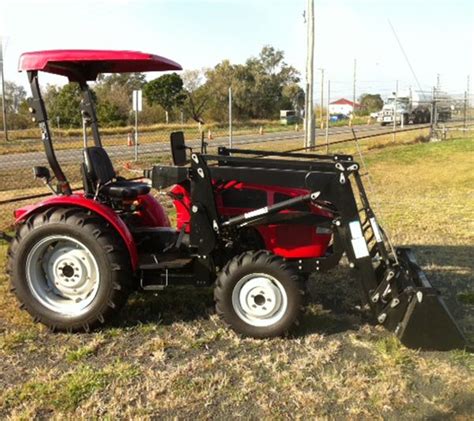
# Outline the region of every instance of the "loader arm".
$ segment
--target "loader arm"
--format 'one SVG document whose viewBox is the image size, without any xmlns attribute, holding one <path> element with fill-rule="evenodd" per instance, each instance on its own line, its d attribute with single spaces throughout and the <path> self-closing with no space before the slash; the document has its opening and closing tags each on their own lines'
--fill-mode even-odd
<svg viewBox="0 0 474 421">
<path fill-rule="evenodd" d="M 244 150 L 243 155 L 258 155 L 252 158 L 237 156 L 240 150 L 221 148 L 218 155 L 193 154 L 190 169 L 185 173 L 182 168 L 157 166 L 147 173 L 155 187 L 163 186 L 163 181 L 186 176 L 191 180 L 193 213 L 191 223 L 199 223 L 199 229 L 195 234 L 192 242 L 201 256 L 212 252 L 212 247 L 230 228 L 237 229 L 249 224 L 266 224 L 271 215 L 290 208 L 299 201 L 310 201 L 317 205 L 325 206 L 329 203 L 335 210 L 332 225 L 334 236 L 333 254 L 318 258 L 298 259 L 293 263 L 303 273 L 327 270 L 337 265 L 343 253 L 347 256 L 351 270 L 360 285 L 362 302 L 369 305 L 378 323 L 393 331 L 405 345 L 410 347 L 443 350 L 466 347 L 466 341 L 439 294 L 432 286 L 417 264 L 409 249 L 392 249 L 384 232 L 379 226 L 365 191 L 357 163 L 348 155 L 309 155 L 311 160 L 300 160 L 288 153 L 267 153 L 284 159 L 264 158 L 260 152 Z M 212 179 L 284 187 L 306 189 L 309 193 L 297 199 L 291 199 L 225 220 L 219 218 L 214 199 Z"/>
</svg>

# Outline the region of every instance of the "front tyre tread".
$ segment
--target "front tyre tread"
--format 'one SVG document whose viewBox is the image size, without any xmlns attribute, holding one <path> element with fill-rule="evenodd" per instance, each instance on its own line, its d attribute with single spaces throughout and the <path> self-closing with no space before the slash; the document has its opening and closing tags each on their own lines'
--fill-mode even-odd
<svg viewBox="0 0 474 421">
<path fill-rule="evenodd" d="M 217 278 L 214 293 L 216 305 L 216 312 L 226 325 L 244 336 L 259 338 L 266 338 L 286 335 L 297 322 L 301 311 L 302 299 L 301 283 L 296 272 L 284 259 L 265 250 L 248 251 L 231 259 L 220 272 Z M 252 273 L 268 274 L 279 282 L 284 289 L 287 300 L 287 307 L 282 317 L 273 324 L 266 326 L 257 326 L 248 323 L 239 316 L 233 305 L 232 296 L 234 289 L 241 279 Z"/>
</svg>

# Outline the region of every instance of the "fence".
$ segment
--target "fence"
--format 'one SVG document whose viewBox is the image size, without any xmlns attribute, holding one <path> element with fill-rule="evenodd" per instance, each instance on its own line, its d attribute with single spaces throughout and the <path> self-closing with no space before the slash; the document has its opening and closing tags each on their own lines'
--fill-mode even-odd
<svg viewBox="0 0 474 421">
<path fill-rule="evenodd" d="M 133 133 L 128 128 L 105 129 L 102 134 L 102 141 L 110 156 L 118 173 L 127 178 L 141 177 L 144 169 L 157 162 L 170 163 L 169 132 L 176 130 L 184 130 L 189 145 L 193 148 L 199 148 L 202 135 L 212 150 L 229 143 L 227 126 L 214 124 L 201 129 L 194 125 L 165 125 L 139 128 L 138 145 L 134 143 Z M 48 165 L 39 136 L 39 131 L 24 131 L 12 132 L 8 143 L 0 143 L 0 230 L 7 230 L 11 228 L 13 221 L 12 211 L 16 208 L 33 203 L 50 194 L 48 189 L 39 181 L 33 179 L 32 167 L 36 165 Z M 233 141 L 234 148 L 244 145 L 261 148 L 273 148 L 300 150 L 303 143 L 304 133 L 295 127 L 282 127 L 276 122 L 258 121 L 234 126 Z M 58 160 L 73 188 L 81 189 L 81 179 L 79 167 L 82 160 L 82 151 L 84 140 L 78 131 L 53 131 L 53 139 Z M 391 128 L 371 124 L 354 127 L 359 139 L 377 138 L 412 131 L 416 133 L 423 130 L 427 136 L 430 125 L 407 126 L 403 130 L 397 127 L 394 133 Z M 347 127 L 333 127 L 328 131 L 318 129 L 317 136 L 318 147 L 326 147 L 326 139 L 332 147 L 340 146 L 352 138 L 352 128 Z M 458 122 L 452 121 L 436 128 L 434 132 L 445 136 L 456 126 L 466 126 L 461 118 Z"/>
<path fill-rule="evenodd" d="M 212 124 L 199 128 L 196 124 L 182 125 L 169 125 L 139 127 L 137 145 L 134 140 L 134 132 L 129 128 L 104 129 L 101 136 L 103 144 L 111 158 L 118 174 L 127 178 L 141 177 L 144 169 L 157 162 L 170 162 L 169 139 L 170 132 L 177 130 L 184 130 L 187 140 L 193 148 L 198 148 L 201 142 L 201 135 L 211 146 L 228 145 L 228 130 L 227 125 Z M 9 230 L 13 221 L 13 209 L 33 203 L 50 194 L 49 189 L 33 177 L 32 166 L 48 165 L 40 137 L 39 129 L 33 130 L 9 131 L 9 142 L 0 141 L 0 230 Z M 65 174 L 73 188 L 81 188 L 80 164 L 83 158 L 84 138 L 79 130 L 59 131 L 52 128 L 52 136 L 57 158 Z M 262 121 L 256 121 L 248 123 L 235 125 L 234 131 L 239 143 L 270 141 L 281 137 L 298 138 L 302 136 L 301 131 L 289 131 L 288 127 L 281 127 L 278 122 Z"/>
</svg>

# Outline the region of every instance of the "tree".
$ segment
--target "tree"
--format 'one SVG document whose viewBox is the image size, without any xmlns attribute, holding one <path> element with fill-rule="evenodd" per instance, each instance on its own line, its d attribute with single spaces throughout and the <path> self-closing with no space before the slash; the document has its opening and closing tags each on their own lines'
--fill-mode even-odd
<svg viewBox="0 0 474 421">
<path fill-rule="evenodd" d="M 17 85 L 13 82 L 9 81 L 5 81 L 5 101 L 6 109 L 7 113 L 17 113 L 21 104 L 26 100 L 26 92 L 23 86 Z"/>
<path fill-rule="evenodd" d="M 207 86 L 211 95 L 209 113 L 213 119 L 222 120 L 227 117 L 228 88 L 232 86 L 233 106 L 233 112 L 236 119 L 261 118 L 276 118 L 280 109 L 291 107 L 294 98 L 289 98 L 284 91 L 287 86 L 296 84 L 299 80 L 299 75 L 295 68 L 285 63 L 283 51 L 277 50 L 270 46 L 264 46 L 258 57 L 253 57 L 247 60 L 245 64 L 233 65 L 226 59 L 206 72 Z"/>
<path fill-rule="evenodd" d="M 10 81 L 5 81 L 5 105 L 7 116 L 7 121 L 9 129 L 23 129 L 35 126 L 31 120 L 31 116 L 28 110 L 28 106 L 26 100 L 26 92 L 23 86 L 18 85 Z M 3 116 L 0 112 L 0 120 L 3 128 Z"/>
<path fill-rule="evenodd" d="M 130 115 L 130 111 L 132 108 L 132 94 L 133 90 L 143 89 L 142 88 L 146 82 L 144 73 L 124 73 L 122 74 L 100 75 L 97 83 L 94 87 L 97 97 L 97 114 L 102 125 L 107 126 L 121 126 L 132 123 Z"/>
<path fill-rule="evenodd" d="M 369 113 L 379 111 L 382 109 L 383 105 L 383 101 L 380 95 L 381 94 L 371 94 L 365 93 L 360 96 L 359 101 L 363 109 L 364 110 Z"/>
<path fill-rule="evenodd" d="M 188 70 L 183 73 L 182 76 L 184 92 L 186 93 L 187 98 L 184 104 L 184 108 L 196 122 L 204 123 L 203 118 L 202 117 L 209 99 L 210 95 L 209 89 L 205 85 L 205 76 L 201 70 Z"/>
<path fill-rule="evenodd" d="M 146 83 L 146 79 L 145 74 L 136 72 L 134 73 L 121 73 L 105 75 L 101 73 L 98 78 L 98 82 L 96 85 L 96 90 L 104 89 L 110 91 L 117 89 L 122 89 L 126 91 L 128 95 L 131 95 L 133 90 L 138 90 L 143 88 Z"/>
<path fill-rule="evenodd" d="M 206 113 L 207 118 L 216 121 L 226 121 L 227 117 L 227 105 L 229 97 L 229 87 L 232 87 L 233 91 L 237 86 L 236 69 L 237 66 L 232 65 L 229 60 L 224 60 L 213 68 L 205 71 L 206 82 L 205 87 L 207 89 L 209 97 L 208 106 Z M 234 104 L 234 115 L 240 119 L 239 110 Z M 234 97 L 235 99 L 235 92 L 233 92 Z"/>
<path fill-rule="evenodd" d="M 303 89 L 296 83 L 285 85 L 282 90 L 283 101 L 281 109 L 293 109 L 299 112 L 304 109 L 305 101 L 305 93 Z M 285 99 L 287 102 L 285 105 Z"/>
<path fill-rule="evenodd" d="M 252 113 L 256 118 L 273 118 L 278 115 L 279 109 L 288 108 L 283 106 L 288 102 L 284 97 L 283 90 L 285 86 L 299 82 L 299 76 L 297 70 L 284 61 L 284 52 L 273 47 L 264 45 L 258 57 L 249 59 L 246 64 L 253 77 L 254 81 L 253 89 L 254 93 Z"/>
<path fill-rule="evenodd" d="M 48 85 L 46 89 L 45 100 L 48 111 L 49 119 L 55 122 L 59 118 L 60 126 L 70 128 L 81 127 L 82 123 L 81 110 L 80 112 L 81 92 L 78 83 L 68 83 L 62 87 L 58 87 L 53 85 Z"/>
<path fill-rule="evenodd" d="M 103 99 L 98 99 L 96 108 L 97 116 L 98 120 L 102 126 L 114 127 L 121 126 L 125 126 L 128 121 L 128 112 L 121 109 L 120 105 L 110 100 L 102 98 Z"/>
<path fill-rule="evenodd" d="M 163 107 L 168 114 L 175 107 L 182 106 L 186 98 L 183 88 L 183 81 L 177 73 L 172 73 L 170 74 L 166 74 L 147 83 L 143 89 L 143 93 L 149 105 L 157 104 Z"/>
</svg>

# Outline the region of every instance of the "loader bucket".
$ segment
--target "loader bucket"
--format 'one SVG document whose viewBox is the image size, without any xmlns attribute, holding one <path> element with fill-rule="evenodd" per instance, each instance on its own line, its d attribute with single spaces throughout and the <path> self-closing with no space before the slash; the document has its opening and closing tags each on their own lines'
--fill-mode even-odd
<svg viewBox="0 0 474 421">
<path fill-rule="evenodd" d="M 398 248 L 397 254 L 402 270 L 397 279 L 398 286 L 404 285 L 396 301 L 397 305 L 388 305 L 379 315 L 379 320 L 387 328 L 393 331 L 404 345 L 410 348 L 445 351 L 455 349 L 463 349 L 467 347 L 466 339 L 450 313 L 438 291 L 429 282 L 425 274 L 418 265 L 410 249 Z"/>
</svg>

